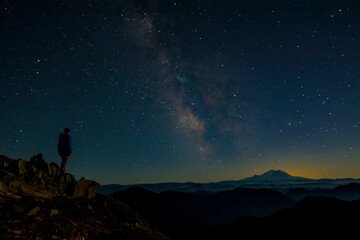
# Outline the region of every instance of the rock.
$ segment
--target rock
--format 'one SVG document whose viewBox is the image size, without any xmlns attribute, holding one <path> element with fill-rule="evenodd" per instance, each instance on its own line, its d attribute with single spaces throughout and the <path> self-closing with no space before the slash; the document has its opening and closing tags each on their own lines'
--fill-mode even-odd
<svg viewBox="0 0 360 240">
<path fill-rule="evenodd" d="M 50 217 L 52 217 L 54 215 L 58 215 L 59 214 L 59 210 L 55 209 L 51 209 L 50 212 Z"/>
<path fill-rule="evenodd" d="M 49 173 L 53 176 L 55 176 L 59 174 L 59 167 L 56 163 L 52 162 L 49 164 L 49 168 L 51 172 Z"/>
<path fill-rule="evenodd" d="M 59 165 L 54 162 L 51 162 L 50 165 L 51 166 L 54 168 L 59 169 Z"/>
<path fill-rule="evenodd" d="M 81 197 L 83 196 L 90 199 L 94 197 L 96 197 L 95 196 L 100 185 L 100 184 L 96 183 L 98 182 L 87 180 L 84 178 L 82 178 L 77 182 L 75 190 L 74 197 Z"/>
<path fill-rule="evenodd" d="M 14 174 L 3 169 L 0 169 L 0 182 L 7 183 L 8 183 L 17 179 L 15 175 Z"/>
<path fill-rule="evenodd" d="M 7 159 L 8 160 L 10 159 L 5 156 L 1 155 L 0 156 L 0 167 L 2 168 L 6 168 L 8 165 Z"/>
<path fill-rule="evenodd" d="M 7 166 L 3 169 L 6 170 L 10 172 L 16 176 L 16 177 L 20 178 L 26 171 L 25 172 L 25 167 L 26 161 L 22 159 L 17 159 L 19 160 L 11 160 L 7 161 Z"/>
<path fill-rule="evenodd" d="M 30 210 L 27 214 L 27 216 L 32 216 L 38 214 L 36 213 L 40 210 L 40 206 L 39 208 L 38 206 Z"/>
<path fill-rule="evenodd" d="M 52 198 L 56 196 L 79 197 L 93 198 L 96 194 L 99 187 L 99 184 L 93 181 L 90 181 L 83 178 L 78 181 L 76 181 L 74 176 L 68 173 L 64 174 L 60 174 L 59 167 L 56 163 L 53 162 L 49 164 L 45 162 L 43 154 L 40 153 L 32 157 L 30 161 L 26 161 L 22 159 L 14 160 L 1 155 L 0 156 L 0 192 L 4 192 L 7 194 L 17 194 L 19 193 L 38 198 Z"/>
<path fill-rule="evenodd" d="M 38 222 L 43 222 L 43 219 L 39 216 L 37 216 L 33 219 Z"/>
<path fill-rule="evenodd" d="M 42 166 L 45 162 L 44 157 L 43 159 L 43 155 L 42 153 L 38 153 L 35 157 L 34 155 L 30 160 L 30 164 L 31 163 L 36 166 Z"/>
<path fill-rule="evenodd" d="M 15 175 L 3 169 L 0 169 L 0 190 L 8 193 L 12 192 L 12 189 L 10 188 L 10 184 L 16 181 L 17 179 Z"/>
<path fill-rule="evenodd" d="M 12 206 L 16 214 L 17 213 L 18 214 L 23 212 L 25 209 L 24 207 L 16 204 L 15 204 Z"/>
<path fill-rule="evenodd" d="M 42 170 L 38 170 L 37 172 L 36 170 L 36 178 L 41 179 L 43 176 L 43 171 Z"/>
<path fill-rule="evenodd" d="M 75 239 L 76 240 L 85 240 L 85 237 L 81 236 L 80 233 L 78 233 Z"/>
<path fill-rule="evenodd" d="M 8 232 L 11 233 L 12 233 L 16 235 L 21 235 L 22 233 L 22 231 L 20 230 L 14 230 L 8 229 Z"/>
</svg>

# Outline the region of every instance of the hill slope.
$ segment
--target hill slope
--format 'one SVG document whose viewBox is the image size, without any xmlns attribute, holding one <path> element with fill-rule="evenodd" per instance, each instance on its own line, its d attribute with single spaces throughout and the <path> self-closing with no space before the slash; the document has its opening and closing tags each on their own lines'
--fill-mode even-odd
<svg viewBox="0 0 360 240">
<path fill-rule="evenodd" d="M 66 239 L 70 240 L 87 239 L 130 239 L 134 240 L 147 239 L 167 239 L 163 234 L 159 232 L 127 205 L 112 197 L 97 195 L 98 183 L 84 179 L 78 181 L 70 174 L 60 175 L 58 166 L 54 163 L 48 164 L 43 158 L 42 154 L 38 154 L 29 162 L 21 159 L 15 160 L 0 155 L 0 239 Z"/>
<path fill-rule="evenodd" d="M 229 223 L 241 216 L 247 215 L 264 216 L 271 214 L 280 209 L 293 206 L 296 202 L 283 194 L 273 190 L 265 189 L 251 189 L 239 188 L 214 194 L 201 194 L 181 192 L 163 192 L 158 194 L 139 188 L 130 188 L 130 189 L 118 191 L 110 196 L 114 197 L 128 204 L 133 209 L 140 213 L 145 219 L 153 224 L 162 231 L 174 237 L 179 238 L 179 235 L 191 229 L 225 223 Z"/>
<path fill-rule="evenodd" d="M 295 201 L 281 193 L 270 189 L 257 189 L 237 188 L 233 190 L 220 192 L 210 195 L 203 195 L 190 193 L 172 192 L 166 192 L 160 193 L 160 195 L 169 199 L 176 201 L 192 212 L 196 212 L 203 216 L 206 216 L 212 224 L 222 224 L 231 222 L 240 216 L 249 215 L 260 217 L 271 214 L 280 209 L 295 205 Z"/>
<path fill-rule="evenodd" d="M 332 198 L 314 197 L 307 198 L 299 202 L 295 207 L 278 211 L 274 214 L 264 218 L 242 217 L 230 224 L 218 226 L 214 228 L 199 229 L 190 234 L 187 239 L 221 239 L 228 240 L 244 238 L 245 239 L 354 239 L 358 239 L 360 232 L 360 201 L 348 202 Z"/>
<path fill-rule="evenodd" d="M 306 197 L 312 196 L 331 197 L 349 201 L 354 200 L 360 199 L 360 183 L 353 183 L 355 182 L 344 185 L 341 185 L 331 189 L 323 189 L 319 188 L 310 190 L 306 189 L 300 188 L 293 189 L 287 192 L 287 195 L 294 199 L 299 200 L 300 200 Z"/>
</svg>

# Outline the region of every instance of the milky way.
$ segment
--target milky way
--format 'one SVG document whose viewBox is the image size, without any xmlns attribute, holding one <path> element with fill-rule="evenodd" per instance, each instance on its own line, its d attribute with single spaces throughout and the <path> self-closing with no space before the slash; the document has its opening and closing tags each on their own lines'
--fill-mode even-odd
<svg viewBox="0 0 360 240">
<path fill-rule="evenodd" d="M 78 177 L 85 176 L 103 183 L 124 183 L 187 181 L 205 182 L 246 177 L 272 168 L 307 177 L 357 177 L 360 173 L 359 155 L 360 139 L 360 4 L 355 1 L 87 1 L 2 1 L 0 11 L 1 20 L 0 29 L 0 66 L 0 154 L 27 159 L 39 152 L 43 152 L 47 161 L 61 162 L 56 151 L 58 136 L 66 126 L 72 130 L 74 152 L 67 169 Z"/>
</svg>

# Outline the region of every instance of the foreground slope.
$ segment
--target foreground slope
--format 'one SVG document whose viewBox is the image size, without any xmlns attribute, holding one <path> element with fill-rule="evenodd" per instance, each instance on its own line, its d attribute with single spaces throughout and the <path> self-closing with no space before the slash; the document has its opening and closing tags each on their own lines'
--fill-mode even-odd
<svg viewBox="0 0 360 240">
<path fill-rule="evenodd" d="M 64 197 L 55 197 L 52 199 L 37 200 L 33 198 L 25 197 L 19 197 L 15 198 L 7 196 L 0 198 L 0 239 L 69 239 L 130 239 L 134 240 L 151 239 L 167 239 L 148 223 L 138 214 L 132 210 L 125 204 L 111 197 L 98 195 L 92 199 L 80 198 L 71 199 Z"/>
<path fill-rule="evenodd" d="M 47 164 L 44 160 L 42 154 L 38 154 L 28 161 L 22 159 L 14 160 L 0 155 L 0 239 L 66 239 L 70 240 L 89 239 L 129 239 L 133 240 L 148 239 L 167 239 L 163 234 L 159 232 L 128 206 L 115 198 L 96 194 L 98 183 L 84 179 L 78 181 L 70 174 L 60 175 L 58 165 L 54 163 Z"/>
</svg>

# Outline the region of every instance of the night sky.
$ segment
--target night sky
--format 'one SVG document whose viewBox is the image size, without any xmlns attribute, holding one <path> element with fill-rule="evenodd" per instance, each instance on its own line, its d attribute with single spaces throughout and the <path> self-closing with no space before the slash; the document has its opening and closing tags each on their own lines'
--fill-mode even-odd
<svg viewBox="0 0 360 240">
<path fill-rule="evenodd" d="M 9 157 L 27 159 L 42 151 L 47 161 L 60 163 L 57 148 L 58 136 L 66 126 L 72 130 L 73 154 L 66 169 L 78 178 L 84 176 L 102 183 L 117 183 L 121 184 L 184 181 L 207 182 L 242 178 L 262 173 L 270 169 L 281 169 L 293 175 L 316 178 L 360 178 L 360 1 L 117 1 L 2 1 L 0 10 L 0 153 Z"/>
</svg>

